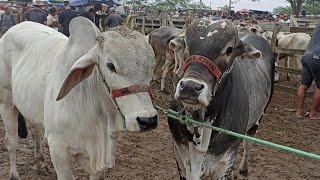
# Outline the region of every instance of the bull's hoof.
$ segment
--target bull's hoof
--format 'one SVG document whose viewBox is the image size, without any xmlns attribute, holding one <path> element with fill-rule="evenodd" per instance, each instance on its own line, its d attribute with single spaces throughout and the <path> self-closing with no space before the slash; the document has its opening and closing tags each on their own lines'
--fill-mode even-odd
<svg viewBox="0 0 320 180">
<path fill-rule="evenodd" d="M 240 176 L 247 177 L 248 175 L 248 170 L 240 170 L 239 172 Z"/>
<path fill-rule="evenodd" d="M 186 178 L 181 176 L 180 175 L 180 180 L 186 180 Z"/>
<path fill-rule="evenodd" d="M 45 176 L 49 176 L 50 174 L 50 172 L 48 168 L 46 167 L 48 166 L 44 166 L 44 167 L 37 169 L 37 174 L 40 175 Z"/>
<path fill-rule="evenodd" d="M 20 180 L 19 175 L 14 175 L 16 174 L 11 173 L 9 179 L 10 180 Z"/>
</svg>

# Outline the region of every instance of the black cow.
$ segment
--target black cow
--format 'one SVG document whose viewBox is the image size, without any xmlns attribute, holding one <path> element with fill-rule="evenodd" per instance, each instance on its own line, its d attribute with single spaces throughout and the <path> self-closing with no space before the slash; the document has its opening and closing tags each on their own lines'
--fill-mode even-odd
<svg viewBox="0 0 320 180">
<path fill-rule="evenodd" d="M 203 18 L 194 21 L 186 30 L 186 44 L 189 49 L 190 57 L 185 61 L 184 70 L 184 74 L 177 86 L 173 102 L 171 108 L 184 114 L 191 116 L 195 119 L 204 122 L 208 122 L 212 125 L 243 134 L 254 136 L 264 112 L 271 98 L 273 90 L 274 58 L 272 50 L 269 44 L 265 39 L 253 34 L 238 34 L 237 30 L 231 21 L 225 20 L 213 21 L 209 19 Z M 201 177 L 210 177 L 214 179 L 228 179 L 232 177 L 232 169 L 237 156 L 237 152 L 241 139 L 233 137 L 205 128 L 199 127 L 192 125 L 182 125 L 178 121 L 168 118 L 169 127 L 174 139 L 174 152 L 180 172 L 181 179 L 197 180 Z M 240 174 L 246 176 L 248 171 L 248 166 L 247 162 L 250 150 L 251 143 L 244 141 L 244 156 L 240 168 Z"/>
</svg>

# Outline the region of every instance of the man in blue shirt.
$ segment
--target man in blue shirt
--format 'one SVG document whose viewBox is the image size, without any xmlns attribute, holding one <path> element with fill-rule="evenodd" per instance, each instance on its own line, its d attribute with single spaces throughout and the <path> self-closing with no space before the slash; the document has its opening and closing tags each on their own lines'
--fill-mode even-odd
<svg viewBox="0 0 320 180">
<path fill-rule="evenodd" d="M 69 1 L 64 1 L 64 9 L 59 15 L 59 24 L 61 25 L 62 29 L 62 33 L 69 37 L 70 34 L 69 29 L 69 25 L 70 23 L 73 18 L 77 17 L 77 14 L 75 10 L 71 9 Z"/>
<path fill-rule="evenodd" d="M 301 78 L 301 84 L 299 87 L 297 94 L 297 109 L 296 116 L 299 117 L 303 117 L 308 115 L 311 120 L 313 120 L 320 119 L 320 114 L 318 110 L 320 106 L 320 22 L 318 22 L 318 23 L 312 34 L 312 36 L 308 46 L 304 55 L 301 61 L 303 68 Z M 313 80 L 314 80 L 317 88 L 312 99 L 312 105 L 311 110 L 309 114 L 305 113 L 304 106 L 305 95 L 307 90 L 311 85 Z"/>
<path fill-rule="evenodd" d="M 5 11 L 2 15 L 1 13 L 1 18 L 0 22 L 1 30 L 3 34 L 11 28 L 11 27 L 15 25 L 15 21 L 14 16 L 11 11 L 11 8 L 7 6 L 3 9 L 5 9 Z"/>
</svg>

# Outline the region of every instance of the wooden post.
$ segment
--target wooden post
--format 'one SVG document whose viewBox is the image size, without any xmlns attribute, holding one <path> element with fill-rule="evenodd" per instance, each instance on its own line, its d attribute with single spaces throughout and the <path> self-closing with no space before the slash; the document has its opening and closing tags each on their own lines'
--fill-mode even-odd
<svg viewBox="0 0 320 180">
<path fill-rule="evenodd" d="M 275 23 L 272 36 L 271 43 L 272 50 L 274 51 L 276 43 L 277 34 L 278 34 L 280 30 L 280 26 L 281 27 L 279 23 Z"/>
<path fill-rule="evenodd" d="M 142 28 L 141 31 L 144 36 L 145 36 L 145 16 L 143 16 Z"/>
</svg>

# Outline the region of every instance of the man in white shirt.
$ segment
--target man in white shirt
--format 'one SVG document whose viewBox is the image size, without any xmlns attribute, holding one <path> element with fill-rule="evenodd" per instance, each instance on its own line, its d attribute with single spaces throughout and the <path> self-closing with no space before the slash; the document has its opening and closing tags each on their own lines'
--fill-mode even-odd
<svg viewBox="0 0 320 180">
<path fill-rule="evenodd" d="M 51 27 L 56 30 L 58 30 L 58 20 L 56 16 L 56 9 L 54 8 L 50 8 L 48 11 L 49 15 L 47 17 L 47 26 Z"/>
<path fill-rule="evenodd" d="M 287 14 L 284 14 L 283 17 L 279 22 L 282 23 L 290 23 L 291 22 Z"/>
</svg>

